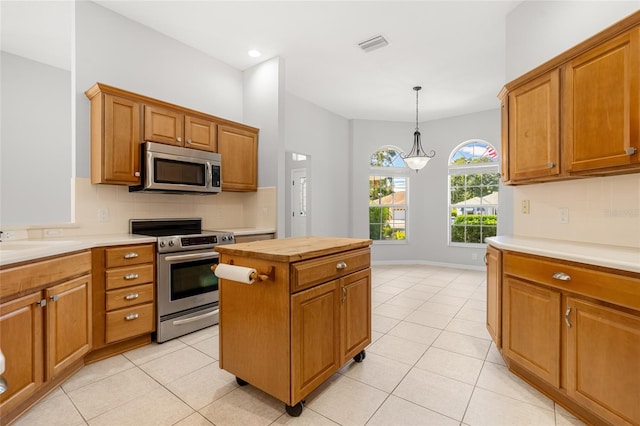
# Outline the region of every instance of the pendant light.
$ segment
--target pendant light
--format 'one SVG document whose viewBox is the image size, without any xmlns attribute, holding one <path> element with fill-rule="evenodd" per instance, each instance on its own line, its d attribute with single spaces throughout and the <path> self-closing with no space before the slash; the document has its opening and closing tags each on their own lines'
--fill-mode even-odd
<svg viewBox="0 0 640 426">
<path fill-rule="evenodd" d="M 429 160 L 435 156 L 435 151 L 432 150 L 428 153 L 425 152 L 421 144 L 421 136 L 418 125 L 418 93 L 421 89 L 421 86 L 417 86 L 412 88 L 416 93 L 416 126 L 414 134 L 413 146 L 409 154 L 402 155 L 402 157 L 408 167 L 416 171 L 416 173 L 420 170 L 425 167 Z"/>
</svg>

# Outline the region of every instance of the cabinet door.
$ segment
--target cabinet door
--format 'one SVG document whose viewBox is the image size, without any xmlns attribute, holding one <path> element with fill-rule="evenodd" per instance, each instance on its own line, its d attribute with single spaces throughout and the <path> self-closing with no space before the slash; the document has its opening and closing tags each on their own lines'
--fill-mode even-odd
<svg viewBox="0 0 640 426">
<path fill-rule="evenodd" d="M 371 270 L 367 269 L 347 276 L 340 280 L 341 304 L 341 352 L 342 356 L 341 363 L 342 364 L 354 356 L 371 342 Z"/>
<path fill-rule="evenodd" d="M 188 116 L 185 116 L 184 122 L 185 128 L 185 147 L 213 152 L 217 152 L 217 129 L 215 123 L 207 120 Z"/>
<path fill-rule="evenodd" d="M 107 183 L 140 184 L 140 104 L 125 98 L 104 94 L 104 127 L 92 123 L 92 132 L 99 132 L 104 131 L 104 137 L 103 146 L 97 146 L 102 138 L 96 134 L 92 135 L 92 183 Z M 92 121 L 102 123 L 102 117 L 92 117 Z M 100 114 L 100 108 L 92 108 L 92 114 Z"/>
<path fill-rule="evenodd" d="M 179 146 L 183 146 L 183 129 L 184 115 L 176 111 L 148 105 L 144 105 L 144 140 Z"/>
<path fill-rule="evenodd" d="M 638 118 L 640 114 L 640 28 L 636 28 L 575 58 L 564 66 L 563 105 L 563 137 L 567 152 L 567 169 L 571 172 L 585 172 L 633 165 L 640 166 L 640 122 Z"/>
<path fill-rule="evenodd" d="M 43 382 L 43 315 L 42 308 L 36 304 L 41 300 L 41 291 L 0 305 L 0 347 L 5 357 L 5 371 L 3 375 L 8 385 L 8 389 L 0 395 L 0 418 L 6 413 L 35 392 Z"/>
<path fill-rule="evenodd" d="M 559 388 L 560 378 L 560 342 L 561 296 L 559 292 L 506 276 L 503 285 L 503 333 L 502 337 L 503 353 L 509 358 L 554 386 Z"/>
<path fill-rule="evenodd" d="M 509 174 L 512 182 L 543 178 L 560 175 L 560 126 L 560 99 L 559 70 L 554 70 L 531 81 L 513 90 L 508 96 L 508 118 L 509 128 L 508 135 Z"/>
<path fill-rule="evenodd" d="M 487 251 L 485 257 L 487 280 L 487 318 L 486 323 L 487 329 L 497 347 L 500 348 L 502 343 L 501 316 L 502 297 L 501 290 L 502 272 L 501 268 L 502 262 L 502 255 L 501 251 L 491 246 L 487 246 Z"/>
<path fill-rule="evenodd" d="M 508 96 L 501 97 L 501 155 L 500 176 L 504 184 L 505 183 L 510 183 L 509 152 L 509 119 Z"/>
<path fill-rule="evenodd" d="M 222 159 L 222 191 L 257 191 L 257 156 L 258 150 L 257 143 L 257 134 L 255 133 L 225 125 L 218 126 L 218 151 L 221 155 Z"/>
<path fill-rule="evenodd" d="M 47 300 L 47 333 L 46 340 L 47 344 L 46 376 L 49 380 L 71 364 L 79 359 L 90 350 L 91 342 L 91 292 L 90 275 L 86 275 L 79 278 L 48 288 L 45 292 Z"/>
<path fill-rule="evenodd" d="M 640 317 L 631 315 L 609 308 L 568 296 L 566 304 L 571 309 L 567 314 L 567 394 L 579 403 L 613 424 L 622 425 L 640 425 L 640 406 L 639 402 L 640 390 Z"/>
<path fill-rule="evenodd" d="M 297 403 L 334 373 L 340 366 L 340 335 L 339 281 L 335 280 L 295 294 L 291 297 L 292 355 L 292 404 Z"/>
</svg>

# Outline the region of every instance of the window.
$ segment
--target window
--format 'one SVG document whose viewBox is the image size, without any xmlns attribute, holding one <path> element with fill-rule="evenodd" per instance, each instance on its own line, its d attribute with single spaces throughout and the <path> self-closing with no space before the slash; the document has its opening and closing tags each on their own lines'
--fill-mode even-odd
<svg viewBox="0 0 640 426">
<path fill-rule="evenodd" d="M 486 237 L 495 236 L 497 230 L 498 210 L 499 164 L 498 154 L 490 143 L 480 140 L 472 140 L 459 145 L 452 153 L 449 160 L 449 201 L 448 205 L 449 217 L 449 242 L 453 245 L 483 244 Z"/>
<path fill-rule="evenodd" d="M 407 200 L 406 195 L 407 191 L 409 170 L 400 156 L 400 149 L 392 147 L 384 147 L 373 154 L 370 159 L 371 172 L 369 178 L 369 237 L 375 241 L 404 241 L 406 237 Z"/>
</svg>

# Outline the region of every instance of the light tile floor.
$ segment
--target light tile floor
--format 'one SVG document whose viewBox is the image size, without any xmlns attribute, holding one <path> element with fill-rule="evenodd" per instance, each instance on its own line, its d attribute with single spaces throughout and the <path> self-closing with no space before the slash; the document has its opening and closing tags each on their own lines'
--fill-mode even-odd
<svg viewBox="0 0 640 426">
<path fill-rule="evenodd" d="M 404 266 L 377 266 L 373 268 L 373 340 L 362 363 L 350 362 L 306 398 L 306 404 L 301 417 L 292 418 L 285 413 L 283 403 L 250 386 L 238 387 L 233 376 L 219 368 L 218 326 L 214 326 L 162 344 L 153 344 L 86 366 L 16 421 L 15 425 L 117 425 L 238 425 L 245 426 L 279 424 L 304 425 L 491 425 L 509 425 L 561 426 L 583 424 L 562 408 L 509 372 L 485 329 L 485 272 L 429 266 Z"/>
</svg>

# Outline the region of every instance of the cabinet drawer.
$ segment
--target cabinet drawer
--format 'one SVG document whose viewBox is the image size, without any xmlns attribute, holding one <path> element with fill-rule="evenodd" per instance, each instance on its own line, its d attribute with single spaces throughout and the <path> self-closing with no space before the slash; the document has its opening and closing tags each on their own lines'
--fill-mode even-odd
<svg viewBox="0 0 640 426">
<path fill-rule="evenodd" d="M 566 291 L 597 299 L 633 309 L 640 310 L 640 274 L 625 275 L 571 263 L 547 258 L 529 256 L 505 252 L 504 257 L 504 274 L 535 282 Z"/>
<path fill-rule="evenodd" d="M 152 332 L 154 329 L 154 314 L 153 303 L 146 304 L 122 309 L 106 313 L 106 343 L 110 343 L 143 334 Z"/>
<path fill-rule="evenodd" d="M 105 267 L 110 268 L 136 264 L 149 263 L 153 262 L 155 253 L 155 249 L 153 244 L 107 248 L 105 251 Z"/>
<path fill-rule="evenodd" d="M 126 307 L 133 306 L 154 301 L 154 284 L 146 284 L 137 286 L 108 291 L 106 294 L 106 310 L 109 311 Z"/>
<path fill-rule="evenodd" d="M 296 263 L 291 265 L 291 292 L 293 293 L 320 283 L 326 282 L 349 274 L 353 272 L 368 268 L 370 264 L 370 248 L 366 248 L 338 254 Z"/>
<path fill-rule="evenodd" d="M 106 277 L 106 288 L 107 290 L 154 282 L 154 269 L 153 264 L 148 264 L 144 265 L 140 265 L 113 269 L 105 271 Z"/>
</svg>

